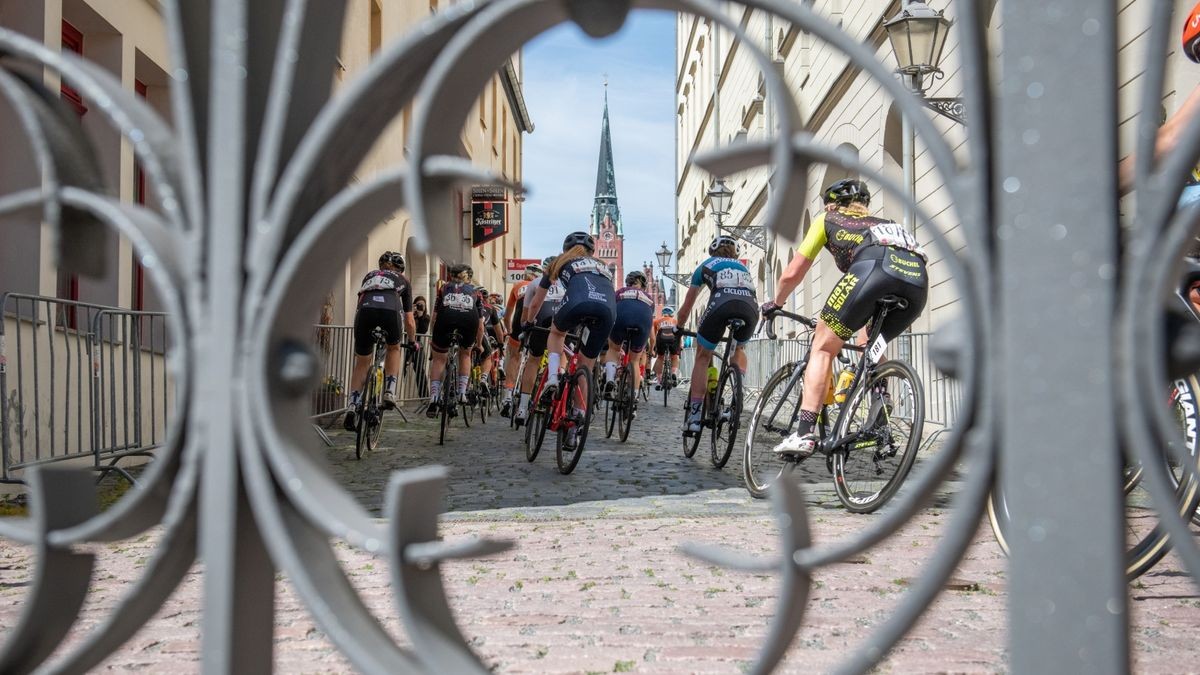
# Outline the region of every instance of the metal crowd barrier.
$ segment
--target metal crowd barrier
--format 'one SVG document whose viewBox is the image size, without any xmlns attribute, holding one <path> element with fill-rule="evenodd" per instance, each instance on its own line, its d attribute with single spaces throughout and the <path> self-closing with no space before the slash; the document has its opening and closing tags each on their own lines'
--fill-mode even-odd
<svg viewBox="0 0 1200 675">
<path fill-rule="evenodd" d="M 926 408 L 924 445 L 929 446 L 954 426 L 961 397 L 958 382 L 942 373 L 934 366 L 929 354 L 929 333 L 905 333 L 889 343 L 885 357 L 903 360 L 913 366 L 924 384 Z M 759 392 L 774 372 L 785 363 L 801 360 L 809 348 L 810 341 L 807 336 L 775 340 L 755 339 L 746 344 L 747 370 L 744 379 L 749 405 L 753 405 Z M 680 377 L 689 377 L 694 363 L 695 350 L 694 346 L 683 350 L 680 361 Z M 845 367 L 840 360 L 834 360 L 834 377 Z"/>
<path fill-rule="evenodd" d="M 317 386 L 313 393 L 310 419 L 327 443 L 331 443 L 321 428 L 331 428 L 349 408 L 354 352 L 353 326 L 319 324 L 314 326 L 314 347 L 321 366 L 321 374 Z M 417 354 L 404 350 L 397 392 L 400 403 L 422 401 L 428 399 L 428 381 L 427 376 L 429 345 L 429 335 L 416 335 L 416 342 L 421 346 Z"/>
<path fill-rule="evenodd" d="M 114 472 L 133 480 L 116 462 L 130 456 L 148 456 L 164 440 L 174 394 L 165 364 L 165 353 L 169 343 L 164 313 L 126 310 L 96 304 L 8 292 L 0 296 L 3 319 L 0 330 L 0 483 L 23 483 L 22 468 L 59 461 L 89 462 L 100 473 Z"/>
</svg>

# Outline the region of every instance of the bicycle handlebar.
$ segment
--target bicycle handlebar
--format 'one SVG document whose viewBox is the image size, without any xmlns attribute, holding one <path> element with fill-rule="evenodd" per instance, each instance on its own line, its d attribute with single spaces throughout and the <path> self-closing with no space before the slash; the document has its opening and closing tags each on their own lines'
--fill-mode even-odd
<svg viewBox="0 0 1200 675">
<path fill-rule="evenodd" d="M 766 320 L 765 330 L 769 339 L 776 340 L 777 336 L 774 326 L 774 322 L 775 318 L 781 316 L 801 323 L 814 330 L 817 325 L 817 320 L 797 314 L 782 309 L 778 309 L 763 316 Z"/>
</svg>

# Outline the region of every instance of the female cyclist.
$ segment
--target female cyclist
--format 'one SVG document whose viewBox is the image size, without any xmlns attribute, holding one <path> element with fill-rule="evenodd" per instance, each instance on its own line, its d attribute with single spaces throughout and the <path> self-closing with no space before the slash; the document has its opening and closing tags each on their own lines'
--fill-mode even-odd
<svg viewBox="0 0 1200 675">
<path fill-rule="evenodd" d="M 739 260 L 736 240 L 726 235 L 719 235 L 711 243 L 708 250 L 711 257 L 697 267 L 691 278 L 691 284 L 678 313 L 678 325 L 685 325 L 702 287 L 708 287 L 710 294 L 709 301 L 696 332 L 699 343 L 691 377 L 688 406 L 689 413 L 684 431 L 694 434 L 701 432 L 703 399 L 707 385 L 707 368 L 730 319 L 741 319 L 745 325 L 731 335 L 737 344 L 732 363 L 745 374 L 747 362 L 744 347 L 754 333 L 758 318 L 758 309 L 755 288 L 750 272 Z"/>
<path fill-rule="evenodd" d="M 869 215 L 870 194 L 867 185 L 860 180 L 848 179 L 831 184 L 823 193 L 825 211 L 813 221 L 796 255 L 781 275 L 775 297 L 761 307 L 766 317 L 779 309 L 804 278 L 822 247 L 829 250 L 843 276 L 835 285 L 820 314 L 804 379 L 800 418 L 797 430 L 775 448 L 775 452 L 805 458 L 816 452 L 817 436 L 812 432 L 828 386 L 827 377 L 835 357 L 847 339 L 864 327 L 874 314 L 877 300 L 889 294 L 908 300 L 907 307 L 890 311 L 885 317 L 882 336 L 890 341 L 906 329 L 920 314 L 926 302 L 929 282 L 926 270 L 926 255 L 912 234 L 895 222 Z"/>
<path fill-rule="evenodd" d="M 545 297 L 537 311 L 529 311 L 540 283 L 543 273 L 527 284 L 523 295 L 518 300 L 519 313 L 516 317 L 516 323 L 522 327 L 517 340 L 523 339 L 524 333 L 532 327 L 547 329 L 551 327 L 555 315 L 565 299 L 565 288 L 561 280 L 554 281 L 545 293 Z M 521 381 L 518 385 L 519 400 L 514 423 L 518 428 L 524 424 L 528 417 L 529 405 L 538 372 L 537 364 L 545 353 L 547 348 L 548 334 L 547 330 L 532 330 L 528 337 L 528 346 L 531 360 L 524 370 Z M 548 270 L 555 260 L 555 256 L 548 256 L 543 263 L 543 270 Z"/>
<path fill-rule="evenodd" d="M 540 281 L 527 311 L 537 312 L 553 282 L 562 281 L 566 291 L 562 305 L 554 316 L 547 347 L 549 351 L 547 381 L 549 390 L 557 387 L 566 333 L 578 327 L 587 319 L 593 323 L 587 331 L 587 339 L 581 345 L 579 367 L 587 369 L 592 368 L 596 358 L 607 341 L 615 319 L 615 297 L 611 272 L 605 263 L 594 257 L 595 241 L 587 232 L 573 232 L 564 239 L 563 250 Z M 567 441 L 568 446 L 574 444 L 575 426 Z M 585 417 L 586 410 L 577 409 L 573 412 L 581 418 Z M 585 401 L 588 394 L 587 390 L 581 390 Z"/>
<path fill-rule="evenodd" d="M 430 403 L 426 411 L 427 417 L 434 418 L 438 415 L 446 393 L 442 391 L 442 380 L 453 335 L 457 331 L 458 360 L 457 403 L 466 403 L 466 394 L 471 368 L 472 347 L 480 350 L 484 332 L 483 321 L 484 311 L 477 290 L 470 282 L 473 272 L 469 265 L 461 264 L 450 267 L 450 278 L 438 291 L 434 306 L 431 333 Z"/>
<path fill-rule="evenodd" d="M 641 387 L 641 371 L 639 367 L 643 359 L 651 328 L 654 302 L 646 292 L 648 280 L 645 274 L 639 269 L 626 274 L 625 286 L 616 292 L 615 321 L 609 339 L 609 346 L 605 368 L 605 396 L 609 395 L 615 387 L 616 372 L 621 355 L 621 342 L 628 337 L 631 354 L 631 367 L 633 371 L 633 383 L 635 392 Z M 636 328 L 636 333 L 628 334 L 629 328 Z"/>
</svg>

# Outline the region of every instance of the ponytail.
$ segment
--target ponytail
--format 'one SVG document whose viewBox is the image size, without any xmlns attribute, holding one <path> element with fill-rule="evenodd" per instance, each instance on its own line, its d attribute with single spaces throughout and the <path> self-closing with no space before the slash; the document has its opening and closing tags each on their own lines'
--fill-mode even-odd
<svg viewBox="0 0 1200 675">
<path fill-rule="evenodd" d="M 581 245 L 575 245 L 555 259 L 547 273 L 549 279 L 553 282 L 558 280 L 560 272 L 565 265 L 575 260 L 589 255 L 588 249 Z"/>
</svg>

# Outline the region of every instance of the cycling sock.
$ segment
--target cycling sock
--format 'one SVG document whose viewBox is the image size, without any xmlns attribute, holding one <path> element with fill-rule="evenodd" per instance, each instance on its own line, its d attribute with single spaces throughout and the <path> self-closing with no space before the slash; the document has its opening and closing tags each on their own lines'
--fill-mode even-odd
<svg viewBox="0 0 1200 675">
<path fill-rule="evenodd" d="M 700 417 L 703 403 L 703 397 L 689 398 L 689 399 L 689 417 L 693 419 L 697 419 Z"/>
<path fill-rule="evenodd" d="M 361 391 L 356 390 L 351 392 L 350 401 L 352 405 L 358 405 L 361 401 Z"/>
<path fill-rule="evenodd" d="M 440 393 L 442 382 L 440 379 L 431 381 L 429 385 L 430 391 L 430 396 L 431 400 L 435 401 L 440 399 Z"/>
<path fill-rule="evenodd" d="M 558 376 L 561 358 L 561 354 L 557 352 L 552 352 L 548 354 L 547 378 L 548 384 L 558 384 Z"/>
<path fill-rule="evenodd" d="M 617 364 L 614 362 L 607 362 L 605 365 L 605 372 L 607 380 L 611 382 L 616 380 L 616 374 Z"/>
<path fill-rule="evenodd" d="M 397 380 L 397 376 L 385 376 L 385 390 L 395 395 L 396 390 Z"/>
<path fill-rule="evenodd" d="M 513 395 L 513 387 L 505 387 L 503 394 L 503 402 L 507 403 L 511 402 Z"/>
<path fill-rule="evenodd" d="M 518 406 L 519 416 L 524 416 L 528 411 L 530 402 L 532 395 L 527 393 L 521 393 Z"/>
<path fill-rule="evenodd" d="M 469 379 L 469 376 L 461 375 L 457 379 L 457 390 L 460 395 L 465 395 L 467 391 Z"/>
<path fill-rule="evenodd" d="M 797 427 L 797 434 L 802 436 L 812 432 L 818 417 L 817 412 L 801 409 L 799 417 L 799 421 Z"/>
</svg>

